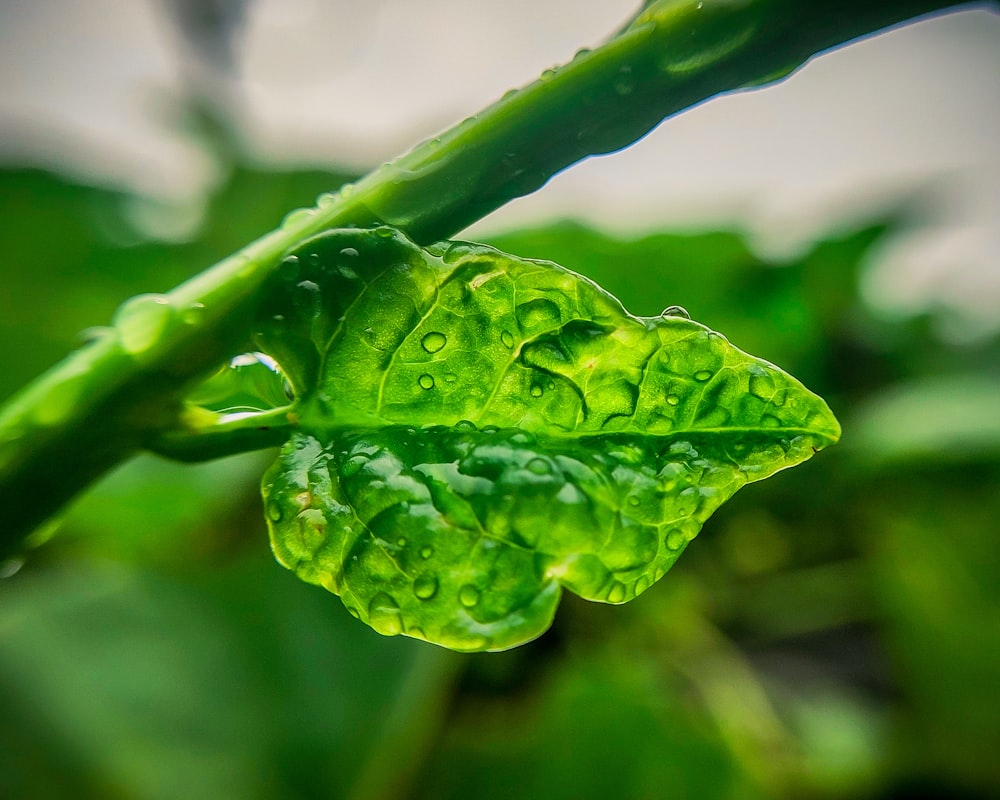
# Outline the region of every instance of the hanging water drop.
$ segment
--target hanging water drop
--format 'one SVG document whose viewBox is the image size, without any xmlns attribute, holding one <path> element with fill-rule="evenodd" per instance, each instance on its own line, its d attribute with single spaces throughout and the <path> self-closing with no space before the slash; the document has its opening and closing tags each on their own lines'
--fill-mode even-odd
<svg viewBox="0 0 1000 800">
<path fill-rule="evenodd" d="M 376 631 L 384 635 L 399 635 L 404 629 L 402 617 L 399 606 L 395 600 L 388 594 L 384 592 L 379 592 L 371 600 L 368 610 L 369 622 Z"/>
</svg>

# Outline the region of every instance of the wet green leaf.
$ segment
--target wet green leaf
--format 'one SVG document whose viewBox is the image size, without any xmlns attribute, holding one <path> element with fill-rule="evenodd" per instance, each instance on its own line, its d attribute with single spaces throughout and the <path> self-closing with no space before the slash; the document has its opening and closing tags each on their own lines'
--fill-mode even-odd
<svg viewBox="0 0 1000 800">
<path fill-rule="evenodd" d="M 669 569 L 712 512 L 743 485 L 804 460 L 839 437 L 839 427 L 824 402 L 782 371 L 731 346 L 724 337 L 681 315 L 634 317 L 597 285 L 555 264 L 514 258 L 486 246 L 454 243 L 421 249 L 391 229 L 338 231 L 315 238 L 286 260 L 269 292 L 257 344 L 279 360 L 296 392 L 298 429 L 263 482 L 274 553 L 296 574 L 341 596 L 350 612 L 384 634 L 406 634 L 462 650 L 496 650 L 514 646 L 541 634 L 551 622 L 563 587 L 588 599 L 621 604 L 646 590 Z"/>
</svg>

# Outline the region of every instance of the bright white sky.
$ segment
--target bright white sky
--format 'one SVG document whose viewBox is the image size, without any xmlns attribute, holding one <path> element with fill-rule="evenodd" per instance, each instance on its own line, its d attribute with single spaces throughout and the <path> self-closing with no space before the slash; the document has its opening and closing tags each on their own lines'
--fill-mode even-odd
<svg viewBox="0 0 1000 800">
<path fill-rule="evenodd" d="M 735 225 L 749 230 L 765 250 L 788 250 L 822 231 L 919 192 L 926 197 L 927 224 L 884 248 L 870 288 L 913 308 L 932 301 L 965 308 L 979 320 L 970 329 L 1000 325 L 1000 15 L 974 9 L 917 24 L 821 57 L 778 86 L 717 99 L 669 121 L 630 150 L 575 166 L 533 196 L 511 204 L 478 226 L 480 232 L 573 215 L 624 230 Z M 578 47 L 596 43 L 628 17 L 639 0 L 257 0 L 238 45 L 237 116 L 251 146 L 263 158 L 299 164 L 378 164 L 571 56 Z M 171 125 L 171 104 L 192 74 L 191 60 L 157 0 L 0 0 L 0 160 L 54 165 L 98 181 L 173 200 L 197 199 L 214 178 L 213 165 Z"/>
</svg>

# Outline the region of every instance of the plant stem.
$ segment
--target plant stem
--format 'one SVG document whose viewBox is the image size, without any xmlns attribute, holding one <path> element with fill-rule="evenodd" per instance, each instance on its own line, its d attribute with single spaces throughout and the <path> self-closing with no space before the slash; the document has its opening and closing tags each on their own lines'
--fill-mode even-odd
<svg viewBox="0 0 1000 800">
<path fill-rule="evenodd" d="M 292 213 L 279 228 L 165 295 L 139 297 L 123 305 L 105 334 L 58 365 L 13 398 L 0 413 L 0 504 L 6 519 L 0 530 L 0 556 L 17 548 L 24 537 L 99 476 L 143 447 L 179 448 L 184 435 L 166 433 L 183 425 L 184 393 L 219 363 L 246 348 L 261 286 L 285 252 L 318 232 L 339 227 L 391 224 L 422 245 L 450 236 L 516 197 L 535 191 L 557 172 L 587 156 L 615 151 L 635 141 L 666 117 L 721 92 L 764 83 L 787 74 L 816 53 L 915 16 L 957 5 L 939 0 L 745 0 L 656 0 L 606 43 L 542 77 L 334 195 L 322 195 L 316 208 Z M 206 435 L 185 452 L 191 457 L 207 458 L 230 453 L 235 440 L 248 447 L 276 442 L 276 437 Z"/>
</svg>

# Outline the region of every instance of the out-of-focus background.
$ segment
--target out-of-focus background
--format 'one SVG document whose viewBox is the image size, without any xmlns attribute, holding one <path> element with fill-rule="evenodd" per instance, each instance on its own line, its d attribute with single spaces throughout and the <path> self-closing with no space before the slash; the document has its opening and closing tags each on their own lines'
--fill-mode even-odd
<svg viewBox="0 0 1000 800">
<path fill-rule="evenodd" d="M 267 452 L 191 467 L 143 456 L 115 472 L 65 514 L 51 542 L 28 560 L 0 564 L 0 797 L 165 798 L 562 798 L 989 798 L 1000 792 L 1000 149 L 1000 16 L 974 6 L 823 55 L 777 86 L 716 99 L 675 118 L 628 151 L 581 164 L 469 231 L 519 255 L 553 259 L 599 281 L 639 315 L 677 303 L 742 347 L 786 368 L 828 399 L 845 426 L 843 443 L 805 465 L 747 489 L 716 514 L 671 573 L 634 603 L 615 608 L 566 599 L 552 631 L 531 645 L 503 654 L 459 656 L 410 640 L 384 639 L 347 616 L 336 597 L 300 583 L 271 560 L 256 488 Z M 4 1 L 0 19 L 0 401 L 61 357 L 129 295 L 168 288 L 278 224 L 283 214 L 396 154 L 605 36 L 634 11 L 634 1 L 326 0 Z"/>
</svg>

